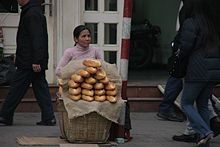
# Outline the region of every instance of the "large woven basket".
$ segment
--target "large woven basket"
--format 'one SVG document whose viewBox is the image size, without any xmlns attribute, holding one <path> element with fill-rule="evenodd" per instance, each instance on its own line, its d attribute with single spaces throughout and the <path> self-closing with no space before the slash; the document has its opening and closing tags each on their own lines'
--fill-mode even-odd
<svg viewBox="0 0 220 147">
<path fill-rule="evenodd" d="M 63 102 L 62 100 L 59 100 L 58 105 L 58 113 L 59 125 L 61 133 L 61 137 L 68 140 L 70 142 L 79 142 L 98 143 L 105 143 L 108 139 L 110 133 L 109 133 L 111 125 L 111 121 L 103 117 L 95 112 L 90 113 L 84 116 L 78 117 L 74 119 L 69 119 L 66 111 L 64 107 Z"/>
</svg>

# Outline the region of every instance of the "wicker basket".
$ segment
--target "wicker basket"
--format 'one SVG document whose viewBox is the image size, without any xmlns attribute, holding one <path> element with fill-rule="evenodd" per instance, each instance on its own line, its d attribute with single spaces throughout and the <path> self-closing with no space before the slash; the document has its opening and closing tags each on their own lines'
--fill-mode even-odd
<svg viewBox="0 0 220 147">
<path fill-rule="evenodd" d="M 61 133 L 61 137 L 68 140 L 70 142 L 79 142 L 98 143 L 105 143 L 108 139 L 110 133 L 109 133 L 111 125 L 111 121 L 103 117 L 95 112 L 90 113 L 84 116 L 78 117 L 74 119 L 69 119 L 67 115 L 67 113 L 64 107 L 63 102 L 64 101 L 60 100 L 59 99 L 58 108 L 59 125 Z"/>
</svg>

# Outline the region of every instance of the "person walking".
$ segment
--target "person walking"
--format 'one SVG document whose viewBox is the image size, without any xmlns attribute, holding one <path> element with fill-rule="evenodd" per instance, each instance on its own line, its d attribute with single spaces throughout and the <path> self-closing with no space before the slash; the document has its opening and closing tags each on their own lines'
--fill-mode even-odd
<svg viewBox="0 0 220 147">
<path fill-rule="evenodd" d="M 183 79 L 181 78 L 175 77 L 171 75 L 170 75 L 167 80 L 166 87 L 165 85 L 164 97 L 162 101 L 159 106 L 159 111 L 157 114 L 158 117 L 163 119 L 166 120 L 170 121 L 183 122 L 184 120 L 184 118 L 177 115 L 174 110 L 174 103 L 178 96 L 182 90 L 183 86 Z M 176 24 L 176 27 L 177 33 L 183 22 L 186 18 L 187 17 L 185 12 L 184 1 L 185 0 L 181 0 L 180 2 L 179 11 Z M 176 49 L 179 43 L 179 34 L 178 32 L 171 44 L 173 46 L 171 46 L 173 50 L 177 50 Z"/>
<path fill-rule="evenodd" d="M 179 50 L 179 56 L 181 60 L 188 59 L 188 63 L 183 90 L 181 101 L 181 105 L 182 109 L 186 115 L 193 129 L 199 136 L 197 143 L 197 147 L 207 146 L 214 135 L 212 131 L 209 126 L 210 125 L 208 105 L 208 101 L 212 94 L 213 89 L 215 84 L 220 82 L 220 47 L 219 49 L 220 41 L 219 36 L 217 30 L 218 25 L 217 25 L 211 11 L 211 0 L 185 0 L 184 5 L 188 8 L 186 13 L 188 13 L 190 17 L 185 20 L 182 26 L 180 31 Z M 197 109 L 193 106 L 195 101 Z"/>
<path fill-rule="evenodd" d="M 17 68 L 11 84 L 9 92 L 2 106 L 0 113 L 0 125 L 12 125 L 14 113 L 16 108 L 29 88 L 30 84 L 32 84 L 33 90 L 38 103 L 41 109 L 41 120 L 35 124 L 40 125 L 52 126 L 56 125 L 56 121 L 55 116 L 53 110 L 51 98 L 47 81 L 45 76 L 45 72 L 48 68 L 48 57 L 49 59 L 48 50 L 48 39 L 46 19 L 41 10 L 40 1 L 36 0 L 17 0 L 22 10 L 20 15 L 20 19 L 18 28 L 16 41 L 17 45 L 16 54 L 15 64 L 16 68 Z"/>
<path fill-rule="evenodd" d="M 175 121 L 180 122 L 185 120 L 181 117 L 175 114 L 174 107 L 174 101 L 175 101 L 182 90 L 183 86 L 183 78 L 178 78 L 171 76 L 169 76 L 165 89 L 164 96 L 164 98 L 159 107 L 159 111 L 157 114 L 157 116 L 165 120 L 171 121 Z M 176 141 L 187 142 L 195 142 L 198 138 L 198 134 L 194 131 L 189 122 L 187 122 L 187 126 L 184 132 L 180 135 L 175 135 L 171 138 Z M 216 136 L 220 133 L 219 129 L 220 125 L 220 121 L 219 117 L 214 110 L 213 105 L 209 99 L 209 101 L 208 105 L 210 122 L 212 131 L 214 131 L 215 136 Z M 185 0 L 182 0 L 180 6 L 179 16 L 177 19 L 177 30 L 179 30 L 179 27 L 183 24 L 184 20 L 190 15 L 184 12 L 187 11 L 188 7 L 186 9 L 183 4 Z M 179 40 L 179 35 L 177 35 L 174 40 L 173 42 L 173 46 L 174 48 L 178 48 Z"/>
</svg>

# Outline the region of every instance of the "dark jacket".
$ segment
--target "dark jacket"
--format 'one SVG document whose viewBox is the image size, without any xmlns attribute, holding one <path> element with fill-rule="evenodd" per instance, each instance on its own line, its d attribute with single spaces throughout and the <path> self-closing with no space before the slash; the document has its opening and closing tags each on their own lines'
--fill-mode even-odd
<svg viewBox="0 0 220 147">
<path fill-rule="evenodd" d="M 188 64 L 187 71 L 185 79 L 187 81 L 194 81 L 205 82 L 209 81 L 218 82 L 220 81 L 220 54 L 219 41 L 214 45 L 207 47 L 207 46 L 202 39 L 203 37 L 201 33 L 200 34 L 202 27 L 201 29 L 192 18 L 190 18 L 185 20 L 180 31 L 180 43 L 179 47 L 181 51 L 180 54 L 181 58 L 188 58 Z"/>
<path fill-rule="evenodd" d="M 41 6 L 38 4 L 34 3 L 34 1 L 30 0 L 30 2 L 26 5 L 22 7 L 22 11 L 21 13 L 20 20 L 17 33 L 17 43 L 16 58 L 15 65 L 19 68 L 28 69 L 32 68 L 32 64 L 39 64 L 41 65 L 41 69 L 43 70 L 48 68 L 48 39 L 47 28 L 46 19 L 42 12 Z"/>
</svg>

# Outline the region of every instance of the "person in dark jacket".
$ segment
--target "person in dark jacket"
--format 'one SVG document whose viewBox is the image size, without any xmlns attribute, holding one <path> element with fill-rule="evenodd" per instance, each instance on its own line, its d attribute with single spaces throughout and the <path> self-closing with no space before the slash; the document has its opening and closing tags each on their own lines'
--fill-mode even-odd
<svg viewBox="0 0 220 147">
<path fill-rule="evenodd" d="M 27 91 L 31 83 L 32 84 L 33 90 L 38 103 L 41 109 L 41 121 L 36 123 L 39 125 L 47 125 L 52 126 L 56 124 L 56 120 L 54 115 L 51 98 L 49 91 L 48 84 L 45 76 L 45 72 L 48 68 L 48 39 L 46 19 L 41 10 L 40 1 L 36 0 L 17 0 L 22 9 L 17 34 L 17 45 L 15 65 L 16 65 L 17 69 L 11 84 L 9 92 L 2 106 L 0 114 L 0 125 L 12 125 L 14 112 L 16 108 Z"/>
<path fill-rule="evenodd" d="M 182 118 L 175 114 L 173 107 L 175 101 L 178 96 L 182 90 L 183 86 L 183 78 L 177 78 L 170 75 L 167 81 L 164 93 L 164 98 L 161 103 L 159 107 L 159 111 L 157 114 L 157 116 L 165 120 L 174 121 L 183 121 L 183 118 Z M 182 134 L 178 135 L 174 135 L 172 138 L 176 141 L 187 142 L 196 142 L 198 137 L 197 133 L 193 130 L 189 122 L 187 122 L 187 126 L 185 130 Z M 211 128 L 215 135 L 216 137 L 220 132 L 219 128 L 220 124 L 220 117 L 219 117 L 214 110 L 214 109 L 210 99 L 208 105 L 209 111 L 209 115 Z M 180 1 L 183 2 L 183 6 L 182 4 L 180 4 L 179 19 L 177 19 L 177 32 L 181 26 L 186 18 L 190 17 L 190 14 L 186 13 L 187 9 L 189 9 L 187 5 L 184 8 L 184 0 Z M 179 34 L 178 32 L 172 44 L 172 47 L 176 50 L 178 49 L 179 39 Z M 214 17 L 217 18 L 219 17 Z"/>
<path fill-rule="evenodd" d="M 174 103 L 176 99 L 182 90 L 183 86 L 183 83 L 182 78 L 177 78 L 170 75 L 167 80 L 166 87 L 165 85 L 164 97 L 162 101 L 159 106 L 159 111 L 157 114 L 158 117 L 163 119 L 166 120 L 170 121 L 183 122 L 184 120 L 184 118 L 176 114 L 174 110 Z M 181 26 L 183 22 L 187 17 L 185 13 L 184 2 L 184 0 L 180 0 L 180 6 L 178 15 L 177 20 L 177 34 L 171 44 L 172 44 L 172 49 L 175 50 L 179 47 L 176 47 L 179 41 L 179 35 L 178 31 Z"/>
<path fill-rule="evenodd" d="M 220 82 L 220 50 L 219 46 L 220 44 L 219 37 L 219 33 L 217 29 L 218 26 L 216 22 L 212 13 L 211 8 L 212 0 L 186 0 L 184 4 L 188 7 L 187 12 L 191 16 L 184 21 L 180 31 L 179 47 L 180 51 L 179 54 L 180 58 L 184 59 L 184 58 L 188 59 L 188 63 L 183 90 L 181 101 L 181 105 L 182 109 L 186 115 L 192 127 L 196 132 L 199 136 L 197 143 L 199 147 L 208 145 L 214 134 L 209 125 L 209 118 L 208 101 L 212 94 L 213 88 L 216 83 Z M 193 106 L 195 101 L 197 109 Z"/>
<path fill-rule="evenodd" d="M 177 78 L 170 75 L 167 80 L 166 87 L 165 85 L 164 97 L 162 101 L 159 106 L 159 111 L 157 114 L 158 117 L 163 119 L 166 120 L 170 121 L 183 122 L 184 120 L 184 118 L 176 114 L 174 110 L 174 103 L 176 99 L 182 90 L 183 86 L 183 83 L 182 78 Z M 183 22 L 187 17 L 185 13 L 184 2 L 184 0 L 181 0 L 178 18 L 177 19 L 177 32 L 181 26 Z M 175 50 L 179 47 L 176 47 L 179 41 L 179 33 L 177 33 L 177 34 L 172 42 L 172 49 Z"/>
<path fill-rule="evenodd" d="M 171 75 L 170 75 L 167 81 L 164 93 L 164 98 L 159 107 L 159 111 L 157 114 L 157 116 L 163 119 L 171 121 L 181 121 L 182 119 L 177 116 L 174 111 L 173 108 L 174 103 L 176 99 L 182 90 L 183 86 L 183 78 L 177 78 Z M 175 135 L 171 138 L 176 141 L 187 142 L 196 142 L 198 138 L 198 136 L 196 132 L 192 129 L 191 125 L 187 120 L 187 126 L 183 133 L 179 135 Z M 209 99 L 208 107 L 209 111 L 209 115 L 211 128 L 215 135 L 216 137 L 219 133 L 220 135 L 220 129 L 219 131 L 220 125 L 220 118 L 216 113 L 214 110 L 213 105 Z M 190 9 L 188 5 L 184 6 L 184 0 L 181 0 L 182 3 L 180 5 L 179 18 L 177 22 L 177 29 L 178 31 L 180 26 L 181 27 L 183 23 L 186 18 L 190 17 L 190 11 L 187 11 L 187 9 Z M 178 32 L 172 44 L 172 48 L 173 47 L 175 52 L 178 48 L 179 40 L 179 34 Z M 219 6 L 220 5 L 215 3 L 215 5 Z M 220 18 L 216 16 L 215 16 L 214 18 Z M 213 97 L 209 98 L 212 99 L 212 98 Z"/>
</svg>

